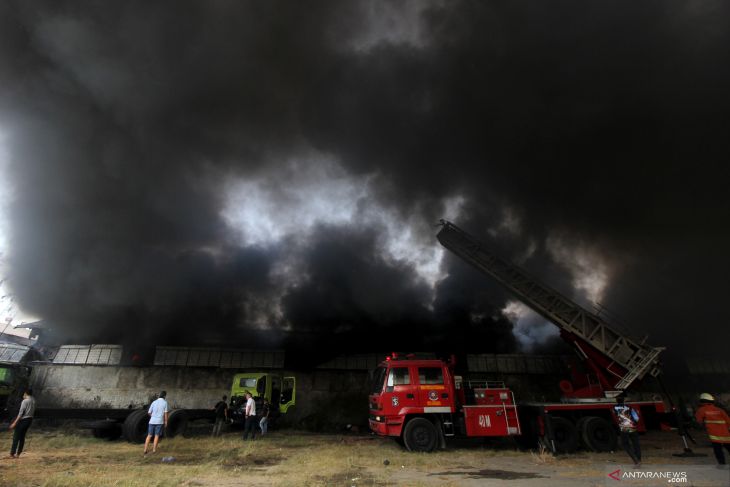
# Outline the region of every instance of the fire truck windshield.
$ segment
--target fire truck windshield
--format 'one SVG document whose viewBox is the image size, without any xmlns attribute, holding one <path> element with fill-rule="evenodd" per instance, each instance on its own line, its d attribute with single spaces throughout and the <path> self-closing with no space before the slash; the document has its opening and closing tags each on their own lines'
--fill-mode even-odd
<svg viewBox="0 0 730 487">
<path fill-rule="evenodd" d="M 373 376 L 373 380 L 371 389 L 371 393 L 376 394 L 382 392 L 386 375 L 387 373 L 387 368 L 383 367 L 378 367 L 374 372 Z"/>
</svg>

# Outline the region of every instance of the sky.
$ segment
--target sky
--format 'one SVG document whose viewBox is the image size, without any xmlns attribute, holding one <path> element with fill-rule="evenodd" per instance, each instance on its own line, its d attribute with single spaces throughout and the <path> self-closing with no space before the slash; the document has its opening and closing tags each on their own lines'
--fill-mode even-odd
<svg viewBox="0 0 730 487">
<path fill-rule="evenodd" d="M 729 337 L 726 303 L 730 212 L 727 192 L 730 118 L 730 73 L 729 4 L 719 1 L 479 1 L 207 1 L 172 2 L 10 1 L 0 3 L 0 239 L 10 291 L 21 310 L 45 320 L 69 340 L 117 343 L 263 345 L 306 348 L 316 344 L 338 351 L 443 350 L 489 353 L 552 350 L 557 329 L 441 247 L 435 237 L 440 218 L 451 220 L 546 283 L 587 306 L 600 302 L 637 336 L 650 335 L 650 343 L 692 353 L 723 353 Z"/>
</svg>

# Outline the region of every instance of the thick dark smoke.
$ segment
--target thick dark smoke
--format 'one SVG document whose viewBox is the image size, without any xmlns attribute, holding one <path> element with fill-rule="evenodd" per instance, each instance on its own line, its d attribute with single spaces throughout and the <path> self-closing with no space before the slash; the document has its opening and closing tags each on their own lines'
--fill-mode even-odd
<svg viewBox="0 0 730 487">
<path fill-rule="evenodd" d="M 0 4 L 0 137 L 8 159 L 5 176 L 15 191 L 8 211 L 8 263 L 13 291 L 23 308 L 54 323 L 71 340 L 246 344 L 260 339 L 302 346 L 325 342 L 335 349 L 380 350 L 387 344 L 409 349 L 495 352 L 516 351 L 525 340 L 502 310 L 511 298 L 491 282 L 448 254 L 440 261 L 433 225 L 440 217 L 453 218 L 546 281 L 580 300 L 599 299 L 652 337 L 651 342 L 719 352 L 730 337 L 726 321 L 730 206 L 726 197 L 730 98 L 729 6 L 722 2 L 433 2 L 103 2 L 11 1 Z"/>
</svg>

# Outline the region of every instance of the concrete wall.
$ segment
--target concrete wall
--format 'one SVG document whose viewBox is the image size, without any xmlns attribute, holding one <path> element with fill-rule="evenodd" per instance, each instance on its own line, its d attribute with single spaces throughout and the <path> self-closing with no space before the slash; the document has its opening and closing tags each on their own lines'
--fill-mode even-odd
<svg viewBox="0 0 730 487">
<path fill-rule="evenodd" d="M 370 372 L 361 370 L 317 370 L 311 373 L 297 374 L 297 410 L 288 420 L 293 422 L 295 426 L 315 431 L 338 430 L 349 424 L 358 425 L 363 428 L 367 427 L 369 414 L 368 405 L 368 398 L 370 382 Z"/>
<path fill-rule="evenodd" d="M 233 375 L 237 371 L 222 369 L 170 367 L 81 366 L 77 365 L 34 365 L 31 376 L 31 383 L 40 407 L 69 408 L 79 407 L 88 408 L 126 408 L 130 404 L 136 407 L 146 404 L 163 389 L 167 391 L 169 403 L 175 408 L 210 408 L 222 394 L 229 394 Z"/>
<path fill-rule="evenodd" d="M 146 367 L 59 365 L 34 365 L 31 377 L 31 383 L 40 408 L 116 408 L 139 407 L 150 402 L 160 390 L 166 390 L 168 401 L 172 408 L 194 409 L 211 408 L 224 393 L 229 396 L 233 375 L 248 370 L 186 367 Z M 297 405 L 287 416 L 286 422 L 298 427 L 316 430 L 335 430 L 346 424 L 367 425 L 367 388 L 369 381 L 369 373 L 365 371 L 315 371 L 310 373 L 277 371 L 270 372 L 296 376 L 297 383 Z"/>
</svg>

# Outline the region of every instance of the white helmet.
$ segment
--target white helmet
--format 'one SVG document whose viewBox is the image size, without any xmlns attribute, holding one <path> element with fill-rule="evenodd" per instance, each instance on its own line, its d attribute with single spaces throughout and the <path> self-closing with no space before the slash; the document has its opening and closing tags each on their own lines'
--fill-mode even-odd
<svg viewBox="0 0 730 487">
<path fill-rule="evenodd" d="M 714 402 L 715 399 L 714 398 L 711 394 L 707 393 L 702 393 L 700 396 L 700 400 L 709 401 Z"/>
</svg>

